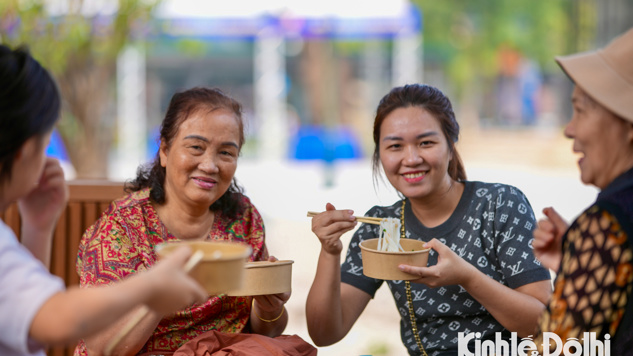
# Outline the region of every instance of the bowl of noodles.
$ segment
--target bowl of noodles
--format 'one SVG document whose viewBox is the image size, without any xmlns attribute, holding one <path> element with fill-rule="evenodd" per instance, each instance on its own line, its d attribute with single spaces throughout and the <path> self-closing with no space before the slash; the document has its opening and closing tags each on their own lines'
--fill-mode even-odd
<svg viewBox="0 0 633 356">
<path fill-rule="evenodd" d="M 163 258 L 184 244 L 190 246 L 193 252 L 202 251 L 203 255 L 200 261 L 189 273 L 202 287 L 204 287 L 209 295 L 217 295 L 241 289 L 244 284 L 244 274 L 246 262 L 251 253 L 251 247 L 247 245 L 238 243 L 219 241 L 174 241 L 164 243 L 157 245 L 155 249 L 160 259 Z"/>
<path fill-rule="evenodd" d="M 427 266 L 429 249 L 424 247 L 425 241 L 412 239 L 400 238 L 400 221 L 397 219 L 382 219 L 380 226 L 380 234 L 379 238 L 365 240 L 360 243 L 361 253 L 363 268 L 363 274 L 372 278 L 386 280 L 414 280 L 419 278 L 419 276 L 409 274 L 402 271 L 397 267 L 401 264 L 423 267 Z"/>
</svg>

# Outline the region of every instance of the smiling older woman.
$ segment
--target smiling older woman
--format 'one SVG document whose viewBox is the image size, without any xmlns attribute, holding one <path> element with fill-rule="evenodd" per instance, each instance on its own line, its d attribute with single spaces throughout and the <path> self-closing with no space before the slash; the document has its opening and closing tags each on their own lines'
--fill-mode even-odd
<svg viewBox="0 0 633 356">
<path fill-rule="evenodd" d="M 153 265 L 158 259 L 153 247 L 162 242 L 178 240 L 221 240 L 243 242 L 252 248 L 251 261 L 265 260 L 269 258 L 264 239 L 264 228 L 261 216 L 234 181 L 239 153 L 244 141 L 241 105 L 218 90 L 205 88 L 194 88 L 174 95 L 171 101 L 161 127 L 161 144 L 155 160 L 150 166 L 139 169 L 138 177 L 128 185 L 129 195 L 114 202 L 99 220 L 85 232 L 80 245 L 77 264 L 81 286 L 95 286 L 113 283 Z M 174 315 L 153 314 L 145 318 L 114 350 L 115 355 L 141 353 L 168 354 L 175 351 L 185 343 L 207 332 L 239 333 L 245 331 L 274 337 L 280 335 L 286 326 L 288 318 L 284 305 L 291 293 L 285 293 L 266 296 L 248 297 L 211 296 L 206 302 L 181 311 Z M 102 348 L 126 321 L 124 318 L 114 327 L 94 338 L 79 342 L 75 355 L 85 355 L 89 350 Z"/>
<path fill-rule="evenodd" d="M 584 332 L 593 332 L 599 341 L 610 340 L 613 355 L 633 355 L 633 305 L 631 301 L 633 286 L 633 250 L 631 242 L 633 234 L 633 28 L 601 50 L 556 58 L 557 62 L 576 84 L 572 95 L 573 115 L 564 132 L 567 137 L 573 140 L 573 151 L 582 155 L 578 162 L 581 182 L 601 188 L 597 200 L 569 226 L 552 208 L 544 209 L 545 219 L 541 220 L 534 234 L 534 252 L 543 264 L 557 272 L 554 294 L 540 323 L 541 332 L 555 332 L 563 340 L 570 338 L 582 339 Z M 537 347 L 542 343 L 537 339 Z"/>
</svg>

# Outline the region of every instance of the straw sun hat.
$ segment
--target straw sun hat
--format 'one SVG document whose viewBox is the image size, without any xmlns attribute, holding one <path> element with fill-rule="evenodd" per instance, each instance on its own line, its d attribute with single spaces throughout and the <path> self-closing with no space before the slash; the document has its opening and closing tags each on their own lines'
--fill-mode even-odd
<svg viewBox="0 0 633 356">
<path fill-rule="evenodd" d="M 571 79 L 584 91 L 597 102 L 617 115 L 633 123 L 633 27 L 626 32 L 613 40 L 605 48 L 595 51 L 587 52 L 564 56 L 556 57 L 557 62 Z"/>
</svg>

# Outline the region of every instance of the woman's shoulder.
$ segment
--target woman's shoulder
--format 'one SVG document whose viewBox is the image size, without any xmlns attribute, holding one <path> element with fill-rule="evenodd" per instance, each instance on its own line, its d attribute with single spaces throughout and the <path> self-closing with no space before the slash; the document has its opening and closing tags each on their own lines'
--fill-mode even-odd
<svg viewBox="0 0 633 356">
<path fill-rule="evenodd" d="M 108 213 L 111 215 L 118 215 L 136 209 L 136 208 L 150 204 L 149 192 L 149 188 L 145 188 L 138 191 L 132 192 L 126 195 L 112 201 L 106 213 Z"/>
<path fill-rule="evenodd" d="M 251 200 L 247 195 L 243 194 L 239 194 L 238 199 L 239 201 L 245 208 L 254 207 L 254 205 Z"/>
<path fill-rule="evenodd" d="M 254 222 L 258 224 L 262 224 L 262 218 L 260 213 L 254 204 L 249 197 L 241 193 L 236 198 L 240 206 L 240 212 L 233 218 L 228 215 L 221 213 L 222 219 L 226 220 L 226 224 L 234 224 L 237 222 L 247 223 Z"/>
<path fill-rule="evenodd" d="M 103 229 L 109 230 L 117 226 L 126 225 L 132 221 L 141 220 L 146 211 L 145 206 L 150 205 L 149 196 L 149 189 L 143 189 L 139 191 L 129 193 L 111 202 L 108 207 L 86 233 Z"/>
<path fill-rule="evenodd" d="M 153 209 L 148 210 L 148 206 L 151 206 L 149 199 L 149 189 L 142 189 L 142 190 L 130 193 L 122 197 L 111 202 L 109 206 L 93 224 L 84 233 L 82 237 L 82 245 L 92 245 L 115 240 L 119 243 L 133 239 L 144 234 L 150 222 L 156 221 L 157 217 Z"/>
<path fill-rule="evenodd" d="M 240 211 L 237 215 L 238 218 L 246 218 L 254 214 L 259 215 L 258 211 L 254 204 L 249 197 L 242 193 L 239 193 L 236 198 L 237 201 L 240 207 L 239 211 Z"/>
<path fill-rule="evenodd" d="M 512 199 L 514 197 L 521 199 L 525 199 L 525 194 L 520 189 L 513 185 L 502 183 L 475 181 L 465 181 L 465 194 L 471 194 L 479 198 L 487 198 L 489 199 L 501 197 L 508 199 Z"/>
</svg>

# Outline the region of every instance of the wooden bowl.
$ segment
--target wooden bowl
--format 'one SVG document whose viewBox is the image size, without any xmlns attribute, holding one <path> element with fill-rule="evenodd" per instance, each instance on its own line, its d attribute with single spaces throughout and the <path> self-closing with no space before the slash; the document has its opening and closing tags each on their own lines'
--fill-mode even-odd
<svg viewBox="0 0 633 356">
<path fill-rule="evenodd" d="M 217 241 L 179 241 L 177 242 L 169 242 L 158 245 L 155 248 L 159 258 L 165 257 L 183 244 L 189 245 L 193 251 L 201 250 L 204 255 L 200 262 L 190 271 L 190 275 L 211 295 L 215 295 L 225 293 L 242 288 L 244 277 L 244 267 L 248 258 L 252 251 L 250 246 L 238 243 Z"/>
<path fill-rule="evenodd" d="M 360 244 L 364 275 L 373 278 L 385 280 L 414 280 L 419 278 L 419 276 L 412 275 L 399 270 L 398 265 L 403 264 L 422 267 L 427 266 L 429 248 L 425 249 L 422 245 L 426 242 L 412 239 L 400 239 L 400 243 L 405 252 L 395 252 L 377 251 L 378 238 L 362 241 Z"/>
<path fill-rule="evenodd" d="M 263 261 L 247 262 L 245 266 L 243 287 L 241 289 L 229 292 L 228 295 L 233 296 L 245 296 L 266 295 L 289 292 L 291 291 L 292 265 L 295 262 L 291 260 L 281 260 L 273 262 Z"/>
</svg>

